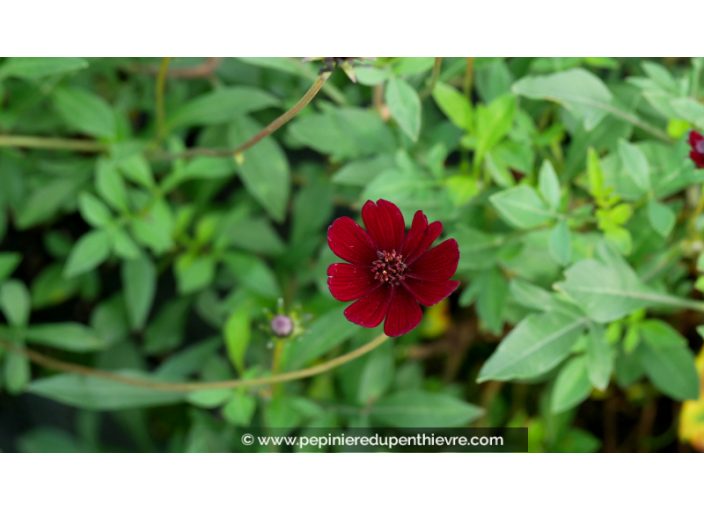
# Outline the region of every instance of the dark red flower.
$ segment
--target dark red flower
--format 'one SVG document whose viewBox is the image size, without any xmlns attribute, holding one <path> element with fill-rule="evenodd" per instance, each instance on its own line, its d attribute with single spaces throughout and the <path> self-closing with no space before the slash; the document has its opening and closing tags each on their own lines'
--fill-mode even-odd
<svg viewBox="0 0 704 510">
<path fill-rule="evenodd" d="M 699 132 L 692 130 L 689 135 L 689 143 L 692 149 L 690 152 L 690 157 L 695 164 L 697 168 L 704 168 L 704 137 Z"/>
<path fill-rule="evenodd" d="M 328 269 L 328 284 L 333 297 L 341 301 L 355 301 L 344 312 L 346 318 L 356 324 L 370 328 L 378 326 L 385 318 L 384 333 L 392 338 L 408 333 L 418 325 L 423 315 L 418 302 L 426 306 L 437 304 L 451 294 L 459 286 L 459 281 L 449 281 L 456 271 L 459 259 L 458 243 L 453 239 L 449 239 L 428 250 L 443 230 L 440 221 L 429 224 L 426 216 L 420 210 L 415 213 L 410 231 L 405 234 L 405 223 L 401 212 L 395 204 L 382 199 L 377 202 L 368 201 L 361 210 L 366 231 L 349 217 L 338 218 L 328 229 L 328 243 L 334 253 L 350 264 L 338 263 L 330 265 Z"/>
</svg>

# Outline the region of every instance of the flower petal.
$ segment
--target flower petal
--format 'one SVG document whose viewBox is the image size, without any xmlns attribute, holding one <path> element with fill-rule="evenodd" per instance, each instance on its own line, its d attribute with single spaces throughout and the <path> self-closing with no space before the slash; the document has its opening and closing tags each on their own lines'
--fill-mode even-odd
<svg viewBox="0 0 704 510">
<path fill-rule="evenodd" d="M 454 239 L 448 239 L 422 255 L 406 269 L 405 276 L 417 279 L 434 282 L 438 282 L 447 280 L 455 274 L 457 267 L 460 255 L 457 243 Z"/>
<path fill-rule="evenodd" d="M 350 321 L 361 326 L 370 328 L 378 326 L 383 320 L 387 313 L 391 299 L 392 293 L 390 285 L 382 285 L 377 288 L 346 308 L 344 312 L 345 317 Z"/>
<path fill-rule="evenodd" d="M 380 281 L 374 279 L 373 274 L 369 267 L 342 263 L 336 263 L 329 266 L 327 273 L 329 277 L 327 281 L 330 291 L 334 298 L 340 301 L 353 301 L 362 297 L 372 291 L 382 284 Z"/>
<path fill-rule="evenodd" d="M 403 241 L 405 230 L 405 225 L 403 217 L 398 207 L 394 204 L 380 198 L 376 204 L 370 200 L 366 202 L 362 209 L 362 218 L 366 228 L 379 250 L 384 250 L 388 252 L 395 250 L 400 253 Z"/>
<path fill-rule="evenodd" d="M 696 150 L 697 143 L 703 140 L 704 138 L 699 132 L 692 130 L 689 134 L 689 143 L 692 148 L 692 149 Z"/>
<path fill-rule="evenodd" d="M 328 230 L 328 243 L 332 251 L 338 256 L 346 261 L 354 264 L 369 265 L 378 258 L 375 245 L 368 233 L 352 219 L 348 217 L 343 217 L 335 220 Z"/>
<path fill-rule="evenodd" d="M 422 211 L 417 211 L 414 216 L 412 225 L 403 242 L 402 253 L 404 257 L 404 262 L 409 265 L 424 253 L 438 237 L 442 231 L 442 222 L 435 222 L 429 225 L 426 217 Z"/>
<path fill-rule="evenodd" d="M 390 337 L 397 337 L 405 334 L 417 327 L 422 318 L 422 312 L 420 307 L 415 298 L 402 286 L 395 286 L 391 302 L 384 326 L 384 333 Z"/>
<path fill-rule="evenodd" d="M 407 278 L 401 283 L 413 296 L 417 301 L 426 306 L 432 306 L 442 301 L 455 291 L 460 282 L 451 280 L 441 282 L 420 280 L 412 278 Z"/>
</svg>

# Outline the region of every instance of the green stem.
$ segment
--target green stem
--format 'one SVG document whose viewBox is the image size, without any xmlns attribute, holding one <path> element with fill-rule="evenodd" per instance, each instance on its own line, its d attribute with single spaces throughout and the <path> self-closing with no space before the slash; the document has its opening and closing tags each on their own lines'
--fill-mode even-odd
<svg viewBox="0 0 704 510">
<path fill-rule="evenodd" d="M 169 64 L 172 57 L 164 57 L 162 60 L 157 79 L 156 90 L 156 111 L 157 133 L 156 132 L 157 145 L 161 143 L 166 133 L 165 122 L 164 91 Z"/>
<path fill-rule="evenodd" d="M 196 148 L 175 154 L 168 154 L 160 155 L 169 160 L 184 158 L 191 158 L 196 156 L 215 157 L 232 157 L 242 152 L 251 147 L 278 129 L 298 114 L 316 95 L 330 76 L 331 72 L 325 72 L 318 77 L 311 87 L 306 93 L 294 106 L 271 123 L 254 136 L 244 143 L 233 149 Z"/>
<path fill-rule="evenodd" d="M 90 140 L 80 140 L 56 138 L 49 138 L 26 136 L 0 135 L 0 147 L 10 147 L 34 149 L 55 150 L 67 150 L 79 152 L 105 152 L 107 148 L 98 142 Z"/>
<path fill-rule="evenodd" d="M 420 94 L 420 99 L 423 99 L 431 95 L 438 80 L 440 75 L 442 61 L 442 57 L 435 57 L 431 78 L 427 89 Z"/>
<path fill-rule="evenodd" d="M 37 364 L 60 371 L 75 373 L 91 377 L 114 381 L 134 386 L 169 391 L 187 392 L 214 389 L 225 389 L 266 385 L 307 378 L 330 370 L 336 367 L 347 363 L 373 350 L 388 339 L 387 335 L 382 334 L 370 342 L 348 353 L 313 367 L 257 379 L 241 379 L 211 382 L 175 383 L 163 382 L 141 379 L 122 375 L 117 373 L 99 370 L 76 364 L 64 362 L 44 355 L 32 350 L 23 348 L 1 337 L 0 344 L 8 350 L 24 356 Z"/>
</svg>

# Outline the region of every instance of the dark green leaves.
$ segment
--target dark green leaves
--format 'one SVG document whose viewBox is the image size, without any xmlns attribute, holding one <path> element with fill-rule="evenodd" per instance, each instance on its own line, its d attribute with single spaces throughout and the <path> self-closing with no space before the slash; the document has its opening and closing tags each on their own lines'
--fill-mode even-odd
<svg viewBox="0 0 704 510">
<path fill-rule="evenodd" d="M 251 332 L 250 331 L 250 320 L 248 310 L 240 310 L 235 312 L 228 318 L 223 331 L 229 357 L 233 364 L 241 374 L 244 372 L 244 357 L 250 341 Z"/>
<path fill-rule="evenodd" d="M 81 58 L 67 57 L 62 58 L 54 57 L 9 57 L 0 69 L 0 80 L 5 77 L 10 76 L 28 79 L 34 79 L 41 78 L 52 75 L 65 73 L 87 68 L 88 64 L 87 61 Z"/>
<path fill-rule="evenodd" d="M 201 96 L 176 110 L 168 120 L 169 125 L 173 128 L 184 126 L 201 124 L 202 125 L 225 123 L 232 121 L 244 114 L 265 108 L 280 105 L 280 101 L 270 93 L 251 87 L 241 86 L 219 89 Z"/>
<path fill-rule="evenodd" d="M 60 374 L 34 381 L 28 386 L 27 391 L 31 393 L 53 399 L 64 404 L 86 409 L 105 411 L 131 408 L 148 407 L 172 404 L 182 401 L 184 397 L 183 393 L 148 388 L 130 385 L 121 382 L 92 378 L 76 374 Z M 126 376 L 136 378 L 147 378 L 144 374 L 129 372 L 120 372 Z"/>
<path fill-rule="evenodd" d="M 694 361 L 694 357 L 688 347 L 685 339 L 669 325 L 659 320 L 650 320 L 642 323 L 639 329 L 643 339 L 636 351 L 639 360 L 649 378 L 657 388 L 667 395 L 678 400 L 697 399 L 699 395 L 699 378 Z"/>
<path fill-rule="evenodd" d="M 480 417 L 483 413 L 482 409 L 447 395 L 432 393 L 416 390 L 409 390 L 386 396 L 376 402 L 371 411 L 372 418 L 385 425 L 396 427 L 450 427 L 463 426 Z"/>
<path fill-rule="evenodd" d="M 103 230 L 94 230 L 81 237 L 74 246 L 68 259 L 64 273 L 65 277 L 69 278 L 87 272 L 95 268 L 107 258 L 110 252 L 110 242 L 108 233 Z"/>
<path fill-rule="evenodd" d="M 290 170 L 286 156 L 273 138 L 267 137 L 244 153 L 244 161 L 238 165 L 238 172 L 247 189 L 252 195 L 264 208 L 271 217 L 279 222 L 283 221 L 290 190 Z M 230 124 L 229 133 L 229 141 L 234 146 L 243 143 L 256 134 L 261 128 L 257 122 L 247 117 L 239 117 Z"/>
<path fill-rule="evenodd" d="M 123 262 L 122 267 L 122 282 L 124 290 L 125 304 L 131 327 L 134 329 L 141 330 L 145 324 L 148 315 L 152 305 L 156 288 L 157 278 L 156 269 L 152 260 L 147 255 L 141 255 L 138 259 Z"/>
<path fill-rule="evenodd" d="M 94 331 L 81 324 L 70 322 L 64 323 L 44 324 L 33 326 L 27 329 L 26 336 L 27 340 L 31 342 L 54 347 L 61 349 L 78 352 L 101 350 L 107 346 L 106 342 L 98 337 Z"/>
<path fill-rule="evenodd" d="M 82 89 L 64 87 L 56 90 L 53 94 L 54 106 L 66 123 L 79 132 L 101 138 L 114 138 L 116 134 L 116 121 L 114 113 L 106 101 L 96 95 Z"/>
</svg>

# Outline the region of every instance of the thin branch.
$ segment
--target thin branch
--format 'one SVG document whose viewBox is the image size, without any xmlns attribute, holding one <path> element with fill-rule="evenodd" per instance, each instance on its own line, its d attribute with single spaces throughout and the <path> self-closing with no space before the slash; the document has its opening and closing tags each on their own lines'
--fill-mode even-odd
<svg viewBox="0 0 704 510">
<path fill-rule="evenodd" d="M 307 378 L 322 373 L 349 362 L 371 351 L 389 338 L 383 334 L 357 349 L 316 366 L 309 368 L 256 379 L 241 379 L 210 382 L 172 383 L 141 379 L 70 363 L 57 360 L 30 349 L 23 348 L 0 337 L 0 344 L 8 350 L 24 356 L 35 363 L 49 368 L 122 383 L 134 386 L 160 390 L 185 392 L 214 389 L 224 389 L 265 385 Z"/>
<path fill-rule="evenodd" d="M 184 158 L 191 158 L 196 156 L 215 157 L 232 157 L 242 152 L 251 147 L 278 129 L 293 118 L 315 97 L 331 74 L 330 72 L 323 72 L 316 80 L 306 93 L 293 107 L 276 119 L 254 136 L 244 143 L 233 149 L 225 149 L 197 148 L 188 150 L 175 154 L 169 154 L 157 155 L 157 157 L 169 160 Z"/>
<path fill-rule="evenodd" d="M 67 150 L 79 152 L 103 152 L 107 150 L 107 147 L 97 141 L 56 138 L 50 138 L 26 136 L 0 135 L 0 147 L 9 147 L 35 149 L 54 150 Z"/>
<path fill-rule="evenodd" d="M 171 57 L 164 57 L 162 61 L 157 79 L 156 90 L 156 115 L 157 131 L 156 135 L 157 143 L 158 144 L 163 140 L 166 131 L 165 126 L 164 92 L 167 73 Z"/>
</svg>

